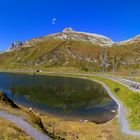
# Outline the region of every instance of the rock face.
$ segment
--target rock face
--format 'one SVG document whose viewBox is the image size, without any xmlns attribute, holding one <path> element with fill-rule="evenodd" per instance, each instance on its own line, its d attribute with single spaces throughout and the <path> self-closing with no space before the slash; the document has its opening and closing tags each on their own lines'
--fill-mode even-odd
<svg viewBox="0 0 140 140">
<path fill-rule="evenodd" d="M 74 31 L 71 27 L 69 28 L 65 28 L 62 33 L 58 33 L 47 36 L 49 37 L 56 38 L 64 40 L 67 39 L 73 40 L 84 41 L 88 41 L 101 46 L 112 46 L 113 42 L 110 38 L 106 37 L 101 35 L 88 33 L 84 32 L 78 32 Z"/>
<path fill-rule="evenodd" d="M 64 33 L 68 32 L 66 33 L 70 32 L 73 32 L 74 31 L 70 26 L 69 28 L 65 28 L 63 31 Z"/>
<path fill-rule="evenodd" d="M 17 42 L 13 42 L 10 47 L 9 50 L 13 50 L 18 49 L 25 45 L 25 43 L 20 41 L 15 41 Z"/>
</svg>

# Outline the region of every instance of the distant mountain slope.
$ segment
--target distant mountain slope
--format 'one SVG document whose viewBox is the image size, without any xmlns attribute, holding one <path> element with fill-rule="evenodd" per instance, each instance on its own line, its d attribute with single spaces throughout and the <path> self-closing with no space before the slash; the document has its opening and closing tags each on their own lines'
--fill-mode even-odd
<svg viewBox="0 0 140 140">
<path fill-rule="evenodd" d="M 113 44 L 115 45 L 125 45 L 137 43 L 140 43 L 140 35 L 139 35 L 135 36 L 135 37 L 128 40 L 116 43 Z"/>
<path fill-rule="evenodd" d="M 53 34 L 48 36 L 30 40 L 23 43 L 25 45 L 20 45 L 14 49 L 10 49 L 10 51 L 0 54 L 0 69 L 46 69 L 56 67 L 72 67 L 76 68 L 80 70 L 105 71 L 126 71 L 128 70 L 134 72 L 138 71 L 140 66 L 140 38 L 138 37 L 125 42 L 126 43 L 114 43 L 109 39 L 103 36 L 99 35 L 85 33 L 72 31 L 72 29 L 66 28 L 63 33 Z"/>
<path fill-rule="evenodd" d="M 22 47 L 26 47 L 33 46 L 39 43 L 41 43 L 45 41 L 45 42 L 50 39 L 61 39 L 63 42 L 63 40 L 67 40 L 84 41 L 91 42 L 91 43 L 102 46 L 108 46 L 108 47 L 112 45 L 113 43 L 113 41 L 109 38 L 101 35 L 88 33 L 82 32 L 77 32 L 75 31 L 71 28 L 66 28 L 62 31 L 64 32 L 49 35 L 44 37 L 36 38 L 29 41 L 24 42 L 20 42 L 20 41 L 12 43 L 11 48 L 10 46 L 10 50 L 18 49 Z"/>
<path fill-rule="evenodd" d="M 39 43 L 38 43 L 32 47 L 23 47 L 17 50 L 10 51 L 0 55 L 0 67 L 13 68 L 20 68 L 24 67 L 27 68 L 31 67 L 38 68 L 44 68 L 58 66 L 71 66 L 79 68 L 82 67 L 86 67 L 86 65 L 92 66 L 94 63 L 95 67 L 99 67 L 98 66 L 99 55 L 101 52 L 102 47 L 99 46 L 91 43 L 89 42 L 82 41 L 66 40 L 54 39 L 50 39 L 45 42 Z"/>
</svg>

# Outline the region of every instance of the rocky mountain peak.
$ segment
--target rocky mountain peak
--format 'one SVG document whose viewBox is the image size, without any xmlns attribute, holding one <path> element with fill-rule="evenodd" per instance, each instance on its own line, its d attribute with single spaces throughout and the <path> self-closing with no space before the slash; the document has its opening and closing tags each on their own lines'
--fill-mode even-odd
<svg viewBox="0 0 140 140">
<path fill-rule="evenodd" d="M 63 31 L 64 33 L 73 32 L 74 31 L 73 28 L 69 27 L 67 29 L 66 27 Z"/>
<path fill-rule="evenodd" d="M 58 33 L 49 35 L 48 37 L 56 38 L 64 40 L 67 39 L 72 40 L 83 41 L 87 41 L 92 43 L 95 44 L 102 46 L 112 46 L 113 42 L 111 39 L 102 35 L 94 34 L 83 32 L 76 31 L 74 30 L 70 27 L 66 28 L 63 30 L 63 32 Z"/>
</svg>

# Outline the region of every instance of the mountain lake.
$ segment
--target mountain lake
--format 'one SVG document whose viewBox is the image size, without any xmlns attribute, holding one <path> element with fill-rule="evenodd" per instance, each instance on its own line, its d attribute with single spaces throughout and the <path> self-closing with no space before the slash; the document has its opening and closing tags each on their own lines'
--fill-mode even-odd
<svg viewBox="0 0 140 140">
<path fill-rule="evenodd" d="M 40 75 L 15 74 L 13 73 L 0 73 L 0 88 L 8 97 L 12 99 L 15 103 L 20 104 L 47 114 L 60 117 L 67 120 L 82 121 L 86 120 L 97 123 L 104 123 L 109 121 L 114 118 L 117 114 L 118 105 L 108 94 L 106 90 L 99 83 L 84 79 L 54 76 Z"/>
</svg>

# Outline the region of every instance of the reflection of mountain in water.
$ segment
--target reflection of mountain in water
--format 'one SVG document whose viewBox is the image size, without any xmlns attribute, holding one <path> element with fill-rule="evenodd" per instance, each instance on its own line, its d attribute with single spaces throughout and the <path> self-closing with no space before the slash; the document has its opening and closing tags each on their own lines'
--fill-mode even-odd
<svg viewBox="0 0 140 140">
<path fill-rule="evenodd" d="M 82 79 L 58 77 L 50 76 L 37 76 L 10 74 L 0 74 L 0 77 L 2 77 L 5 79 L 0 81 L 5 89 L 9 89 L 9 90 L 12 94 L 13 97 L 16 102 L 20 103 L 44 110 L 47 112 L 69 116 L 70 115 L 78 116 L 82 115 L 86 116 L 97 115 L 97 114 L 101 115 L 109 111 L 115 109 L 116 111 L 117 106 L 116 104 L 101 85 L 95 82 L 88 80 Z"/>
<path fill-rule="evenodd" d="M 74 87 L 62 85 L 60 86 L 54 85 L 50 85 L 39 87 L 23 87 L 11 88 L 11 92 L 18 96 L 18 97 L 23 96 L 29 100 L 33 102 L 34 102 L 46 105 L 50 107 L 57 108 L 61 108 L 64 110 L 72 110 L 84 108 L 92 108 L 106 104 L 111 100 L 107 95 L 105 91 L 98 85 L 99 88 L 98 88 L 93 84 L 94 86 L 92 87 L 88 86 L 88 90 L 85 83 L 85 86 L 81 88 L 82 87 Z"/>
</svg>

